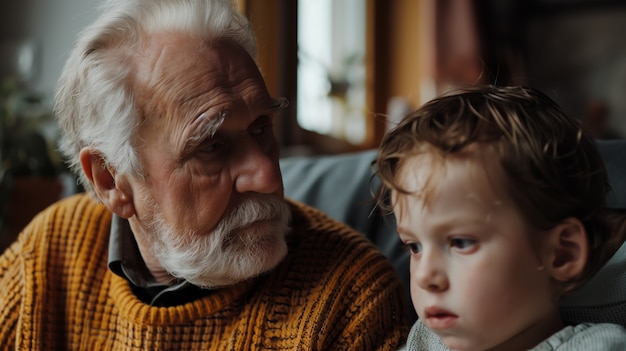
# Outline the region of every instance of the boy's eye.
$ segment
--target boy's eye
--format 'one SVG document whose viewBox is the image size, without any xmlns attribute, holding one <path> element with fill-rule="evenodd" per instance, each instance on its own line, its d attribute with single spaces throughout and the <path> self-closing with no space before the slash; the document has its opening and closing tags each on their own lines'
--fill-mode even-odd
<svg viewBox="0 0 626 351">
<path fill-rule="evenodd" d="M 421 243 L 406 243 L 405 246 L 410 250 L 412 254 L 417 254 L 421 253 L 422 249 L 422 247 Z"/>
<path fill-rule="evenodd" d="M 476 245 L 477 241 L 473 239 L 463 238 L 451 238 L 450 241 L 450 246 L 462 250 L 466 251 L 472 248 Z"/>
</svg>

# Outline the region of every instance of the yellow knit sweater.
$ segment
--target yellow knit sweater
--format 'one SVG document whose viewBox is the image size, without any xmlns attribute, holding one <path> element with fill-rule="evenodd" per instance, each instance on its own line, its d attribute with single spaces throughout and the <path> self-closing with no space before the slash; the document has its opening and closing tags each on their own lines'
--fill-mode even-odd
<svg viewBox="0 0 626 351">
<path fill-rule="evenodd" d="M 286 259 L 270 274 L 227 288 L 221 289 L 190 303 L 172 307 L 153 307 L 142 302 L 134 295 L 128 282 L 107 269 L 107 252 L 112 214 L 103 206 L 83 193 L 63 200 L 38 215 L 21 234 L 19 238 L 0 258 L 0 349 L 39 350 L 394 350 L 406 340 L 405 306 L 401 284 L 389 264 L 364 237 L 333 221 L 318 211 L 290 201 L 293 213 L 293 230 L 288 239 L 289 253 Z"/>
</svg>

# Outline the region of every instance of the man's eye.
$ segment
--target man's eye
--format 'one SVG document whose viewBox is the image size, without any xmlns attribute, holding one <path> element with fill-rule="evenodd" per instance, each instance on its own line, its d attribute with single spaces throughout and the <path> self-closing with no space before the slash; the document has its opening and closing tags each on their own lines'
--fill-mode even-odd
<svg viewBox="0 0 626 351">
<path fill-rule="evenodd" d="M 224 146 L 224 144 L 225 143 L 216 141 L 214 142 L 206 143 L 201 146 L 198 150 L 201 152 L 206 153 L 211 153 L 215 152 L 220 148 Z"/>
<path fill-rule="evenodd" d="M 410 250 L 412 254 L 417 254 L 421 253 L 422 249 L 422 247 L 421 243 L 406 243 L 405 246 Z"/>
<path fill-rule="evenodd" d="M 274 124 L 268 123 L 251 128 L 249 132 L 249 133 L 254 136 L 262 135 L 266 133 L 271 132 Z"/>
<path fill-rule="evenodd" d="M 477 241 L 473 239 L 463 238 L 451 238 L 450 241 L 450 246 L 462 250 L 468 250 L 472 248 L 476 245 Z"/>
</svg>

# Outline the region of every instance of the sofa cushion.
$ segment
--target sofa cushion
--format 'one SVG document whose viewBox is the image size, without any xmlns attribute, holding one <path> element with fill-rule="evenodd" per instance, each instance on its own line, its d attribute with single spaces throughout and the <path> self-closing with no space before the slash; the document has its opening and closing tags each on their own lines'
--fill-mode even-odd
<svg viewBox="0 0 626 351">
<path fill-rule="evenodd" d="M 374 243 L 389 260 L 405 285 L 407 301 L 410 301 L 409 280 L 409 263 L 410 252 L 404 247 L 396 234 L 394 215 L 385 216 L 375 204 L 373 197 L 373 192 L 380 184 L 380 180 L 374 177 L 370 167 L 377 154 L 376 149 L 362 152 L 328 156 L 303 156 L 283 158 L 280 162 L 286 196 L 317 208 L 323 211 L 333 218 L 346 224 L 367 236 L 370 241 Z M 411 321 L 416 320 L 416 315 L 411 308 L 409 315 Z"/>
<path fill-rule="evenodd" d="M 608 207 L 618 209 L 626 209 L 626 140 L 599 140 L 597 143 L 608 173 L 610 183 L 612 188 L 611 192 L 607 196 L 607 203 Z"/>
</svg>

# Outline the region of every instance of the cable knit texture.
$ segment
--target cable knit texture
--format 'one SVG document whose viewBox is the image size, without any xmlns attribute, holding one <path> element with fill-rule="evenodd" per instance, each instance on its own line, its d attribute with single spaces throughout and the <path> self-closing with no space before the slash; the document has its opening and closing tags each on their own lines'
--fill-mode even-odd
<svg viewBox="0 0 626 351">
<path fill-rule="evenodd" d="M 19 238 L 0 258 L 0 350 L 345 350 L 394 350 L 405 341 L 408 331 L 405 320 L 406 305 L 401 284 L 390 265 L 362 235 L 334 221 L 315 209 L 290 201 L 293 214 L 292 232 L 288 237 L 289 253 L 286 259 L 270 274 L 219 290 L 190 303 L 172 307 L 152 307 L 138 300 L 127 281 L 107 269 L 107 254 L 111 217 L 109 210 L 84 193 L 63 200 L 38 215 L 21 234 Z"/>
</svg>

